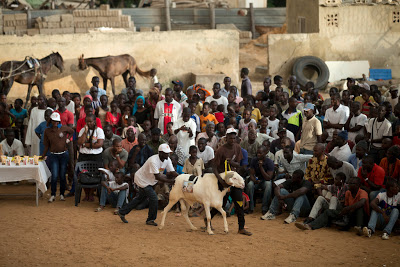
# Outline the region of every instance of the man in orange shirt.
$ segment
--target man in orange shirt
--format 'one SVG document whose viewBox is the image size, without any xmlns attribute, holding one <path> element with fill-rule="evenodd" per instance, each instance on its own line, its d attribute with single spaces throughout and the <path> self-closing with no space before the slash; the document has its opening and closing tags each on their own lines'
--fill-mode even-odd
<svg viewBox="0 0 400 267">
<path fill-rule="evenodd" d="M 363 158 L 362 163 L 362 167 L 360 167 L 357 176 L 361 179 L 362 187 L 369 195 L 370 199 L 375 199 L 378 194 L 384 190 L 383 186 L 385 176 L 385 172 L 383 168 L 374 163 L 374 158 L 369 155 Z"/>
<path fill-rule="evenodd" d="M 216 125 L 219 123 L 215 117 L 214 115 L 209 113 L 210 105 L 210 103 L 206 102 L 203 105 L 203 113 L 204 114 L 200 115 L 200 120 L 201 132 L 205 132 L 206 130 L 206 126 L 208 122 L 214 122 L 214 125 Z"/>
<path fill-rule="evenodd" d="M 383 158 L 380 163 L 379 166 L 383 168 L 385 172 L 385 177 L 390 177 L 394 179 L 398 182 L 400 177 L 400 159 L 398 159 L 398 156 L 400 156 L 400 148 L 397 146 L 391 146 L 387 151 L 387 157 Z"/>
</svg>

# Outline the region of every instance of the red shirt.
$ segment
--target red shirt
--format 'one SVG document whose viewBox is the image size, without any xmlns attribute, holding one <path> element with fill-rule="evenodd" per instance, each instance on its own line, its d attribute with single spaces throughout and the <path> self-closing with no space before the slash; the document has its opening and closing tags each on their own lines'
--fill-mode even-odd
<svg viewBox="0 0 400 267">
<path fill-rule="evenodd" d="M 383 183 L 384 183 L 385 174 L 385 170 L 381 167 L 376 164 L 374 164 L 374 166 L 371 172 L 369 174 L 368 172 L 367 178 L 376 185 L 379 186 L 384 187 Z M 369 188 L 370 187 L 369 185 L 362 176 L 361 171 L 362 173 L 362 167 L 360 167 L 358 172 L 358 176 L 361 180 L 362 184 L 363 184 Z"/>
<path fill-rule="evenodd" d="M 61 124 L 66 126 L 75 124 L 74 123 L 74 117 L 73 113 L 66 109 L 62 114 L 59 110 L 54 111 L 60 114 Z"/>
<path fill-rule="evenodd" d="M 82 128 L 86 125 L 85 118 L 82 118 L 78 120 L 76 128 L 76 132 L 79 133 Z M 97 127 L 102 128 L 101 122 L 99 118 L 96 118 L 96 123 Z"/>
<path fill-rule="evenodd" d="M 217 120 L 219 123 L 224 122 L 224 113 L 222 112 L 216 112 L 214 115 Z"/>
</svg>

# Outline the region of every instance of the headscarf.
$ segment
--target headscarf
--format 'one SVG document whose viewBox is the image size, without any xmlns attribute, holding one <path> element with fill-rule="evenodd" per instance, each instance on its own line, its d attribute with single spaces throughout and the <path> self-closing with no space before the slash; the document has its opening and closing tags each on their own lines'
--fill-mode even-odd
<svg viewBox="0 0 400 267">
<path fill-rule="evenodd" d="M 137 103 L 138 99 L 142 99 L 143 103 L 143 107 L 145 104 L 145 98 L 142 96 L 138 96 L 136 100 L 135 99 L 135 103 L 133 109 L 132 116 L 133 114 L 134 116 L 137 111 L 138 107 Z"/>
<path fill-rule="evenodd" d="M 81 108 L 79 116 L 79 119 L 87 117 L 86 116 L 86 114 L 84 110 L 84 104 Z M 86 95 L 83 99 L 82 103 L 84 103 L 85 98 L 89 98 L 92 102 L 93 100 L 93 99 L 91 95 Z"/>
<path fill-rule="evenodd" d="M 132 126 L 130 126 L 126 128 L 128 129 L 125 131 L 129 131 L 127 130 L 132 129 L 136 137 L 136 132 L 137 132 L 136 128 Z"/>
</svg>

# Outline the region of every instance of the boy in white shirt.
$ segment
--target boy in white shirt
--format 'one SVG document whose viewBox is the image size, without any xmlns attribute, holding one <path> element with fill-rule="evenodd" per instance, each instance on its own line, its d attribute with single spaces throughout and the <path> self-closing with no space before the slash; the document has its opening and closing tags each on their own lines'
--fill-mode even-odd
<svg viewBox="0 0 400 267">
<path fill-rule="evenodd" d="M 102 211 L 105 207 L 107 200 L 113 207 L 117 207 L 116 208 L 113 213 L 116 215 L 122 206 L 127 200 L 128 193 L 129 189 L 129 185 L 125 182 L 123 182 L 124 176 L 123 172 L 116 172 L 115 175 L 115 181 L 102 181 L 102 190 L 100 198 L 100 206 L 94 211 L 98 212 Z"/>
</svg>

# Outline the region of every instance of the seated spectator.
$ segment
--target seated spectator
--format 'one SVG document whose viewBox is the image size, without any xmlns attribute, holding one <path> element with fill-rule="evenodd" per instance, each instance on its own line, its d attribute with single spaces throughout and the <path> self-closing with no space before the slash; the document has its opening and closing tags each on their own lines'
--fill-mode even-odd
<svg viewBox="0 0 400 267">
<path fill-rule="evenodd" d="M 143 124 L 143 129 L 142 133 L 146 135 L 147 139 L 150 140 L 152 135 L 152 131 L 151 133 L 152 127 L 151 122 L 148 120 L 146 120 Z M 172 123 L 171 127 L 173 124 L 173 122 L 170 123 Z M 139 125 L 138 125 L 139 127 L 141 126 Z M 165 142 L 167 142 L 166 140 Z M 167 124 L 168 126 L 168 123 Z"/>
<path fill-rule="evenodd" d="M 170 158 L 175 171 L 178 173 L 176 174 L 181 174 L 185 173 L 183 171 L 183 165 L 179 164 L 178 160 L 180 159 L 178 158 L 177 154 L 171 154 Z M 165 173 L 168 177 L 168 174 L 166 170 L 164 170 L 164 175 Z M 169 190 L 168 191 L 169 193 Z"/>
<path fill-rule="evenodd" d="M 147 144 L 147 136 L 142 133 L 140 133 L 138 139 L 138 144 L 131 149 L 128 156 L 128 163 L 130 170 L 137 163 L 140 167 L 144 165 L 144 164 L 147 160 L 149 158 L 154 154 L 153 150 Z"/>
<path fill-rule="evenodd" d="M 343 161 L 347 161 L 351 155 L 351 150 L 347 142 L 348 136 L 348 135 L 347 131 L 342 131 L 340 132 L 339 132 L 337 137 L 333 140 L 334 144 L 334 148 L 333 149 L 328 155 L 333 156 L 337 159 Z"/>
<path fill-rule="evenodd" d="M 359 170 L 357 175 L 361 180 L 362 187 L 369 195 L 370 199 L 375 199 L 379 193 L 384 191 L 384 186 L 385 172 L 383 168 L 374 163 L 374 158 L 369 155 L 363 158 L 363 165 Z"/>
<path fill-rule="evenodd" d="M 25 156 L 23 143 L 19 140 L 15 139 L 15 133 L 13 129 L 9 128 L 8 127 L 5 131 L 5 138 L 0 144 L 4 155 L 9 157 L 20 156 Z"/>
<path fill-rule="evenodd" d="M 268 119 L 268 127 L 270 130 L 272 132 L 276 130 L 278 130 L 279 126 L 279 119 L 276 118 L 277 114 L 277 111 L 275 107 L 270 107 L 270 113 Z"/>
<path fill-rule="evenodd" d="M 383 233 L 381 237 L 384 240 L 388 240 L 393 228 L 394 227 L 399 216 L 398 206 L 400 202 L 399 186 L 395 180 L 389 178 L 386 183 L 387 192 L 382 192 L 378 194 L 376 198 L 371 201 L 371 216 L 369 221 L 368 226 L 363 228 L 363 235 L 370 238 L 375 231 L 375 227 L 383 229 Z"/>
<path fill-rule="evenodd" d="M 100 206 L 94 211 L 99 212 L 104 210 L 107 200 L 113 208 L 117 208 L 114 210 L 114 214 L 117 215 L 119 210 L 123 205 L 123 204 L 127 202 L 127 197 L 129 193 L 129 187 L 128 183 L 124 182 L 124 174 L 121 172 L 117 172 L 115 175 L 115 181 L 102 181 L 102 187 L 100 199 Z"/>
<path fill-rule="evenodd" d="M 207 141 L 206 138 L 200 138 L 198 141 L 198 151 L 197 156 L 203 160 L 206 171 L 207 169 L 209 172 L 212 167 L 212 161 L 214 158 L 214 151 L 211 147 L 207 145 Z"/>
<path fill-rule="evenodd" d="M 215 126 L 212 122 L 208 122 L 206 127 L 206 131 L 198 134 L 196 140 L 198 146 L 198 140 L 201 138 L 205 138 L 207 141 L 207 145 L 214 149 L 215 150 L 217 149 L 218 141 L 218 140 L 215 134 Z"/>
<path fill-rule="evenodd" d="M 270 146 L 271 144 L 269 140 L 264 140 L 262 143 L 262 145 L 266 148 L 267 152 L 266 153 L 266 157 L 272 160 L 273 161 L 275 161 L 275 157 L 273 153 L 270 150 Z"/>
<path fill-rule="evenodd" d="M 250 180 L 246 187 L 250 200 L 249 213 L 253 213 L 255 204 L 254 203 L 254 194 L 255 190 L 261 189 L 263 194 L 262 203 L 262 213 L 265 214 L 268 210 L 269 206 L 268 205 L 272 195 L 272 182 L 274 174 L 274 162 L 266 157 L 267 149 L 263 146 L 258 147 L 256 156 L 251 160 L 249 168 L 250 172 Z"/>
<path fill-rule="evenodd" d="M 322 228 L 328 226 L 330 222 L 338 220 L 337 224 L 343 227 L 342 230 L 348 230 L 351 226 L 355 226 L 356 231 L 357 229 L 357 234 L 362 234 L 362 227 L 366 224 L 366 220 L 369 213 L 369 206 L 368 195 L 365 191 L 360 188 L 361 182 L 358 177 L 354 177 L 350 179 L 348 184 L 349 190 L 346 191 L 345 196 L 345 207 L 341 211 L 335 210 L 327 209 L 319 216 L 315 220 L 308 224 L 296 224 L 296 228 L 297 227 L 303 230 L 314 230 Z"/>
<path fill-rule="evenodd" d="M 329 168 L 328 163 L 327 165 L 328 157 L 324 153 L 324 144 L 319 143 L 314 146 L 314 150 L 313 157 L 309 160 L 304 178 L 309 181 L 314 185 L 327 184 L 332 184 L 332 177 Z"/>
<path fill-rule="evenodd" d="M 332 177 L 336 177 L 338 173 L 342 172 L 343 173 L 346 175 L 346 183 L 348 183 L 349 179 L 352 177 L 356 177 L 357 175 L 357 173 L 354 168 L 351 164 L 345 161 L 341 161 L 332 156 L 331 156 L 329 157 L 328 158 L 327 163 L 330 169 L 330 172 Z"/>
<path fill-rule="evenodd" d="M 136 138 L 136 128 L 132 126 L 129 126 L 127 130 L 126 138 L 122 140 L 121 145 L 122 143 L 122 148 L 126 150 L 129 153 L 132 148 L 133 147 L 138 144 L 138 142 Z"/>
<path fill-rule="evenodd" d="M 257 154 L 258 148 L 262 145 L 257 142 L 256 143 L 257 134 L 256 130 L 252 129 L 253 130 L 250 130 L 248 134 L 248 138 L 242 141 L 241 140 L 240 146 L 248 152 L 248 158 L 249 162 L 253 161 L 251 160 L 257 157 Z"/>
<path fill-rule="evenodd" d="M 216 136 L 219 142 L 223 137 L 225 137 L 226 133 L 226 128 L 224 124 L 225 123 L 219 123 L 216 127 Z"/>
<path fill-rule="evenodd" d="M 363 141 L 358 142 L 356 146 L 355 145 L 356 151 L 356 152 L 349 157 L 348 162 L 353 165 L 353 166 L 357 173 L 359 169 L 362 165 L 362 158 L 367 154 L 368 150 L 368 144 L 365 140 L 361 140 Z"/>
<path fill-rule="evenodd" d="M 295 222 L 299 216 L 307 216 L 311 210 L 310 199 L 312 199 L 312 193 L 311 195 L 312 186 L 310 182 L 303 179 L 304 173 L 302 170 L 297 169 L 297 170 L 293 172 L 292 179 L 289 179 L 275 187 L 274 191 L 276 196 L 274 197 L 267 213 L 260 218 L 266 220 L 273 220 L 278 213 L 281 207 L 286 207 L 286 210 L 290 212 L 290 215 L 283 221 L 288 224 Z"/>
<path fill-rule="evenodd" d="M 112 109 L 106 113 L 106 122 L 113 127 L 112 128 L 113 133 L 117 134 L 117 128 L 119 127 L 119 123 L 121 118 L 121 114 L 122 113 L 118 112 L 118 105 L 116 101 L 112 101 L 110 105 L 110 109 Z"/>
<path fill-rule="evenodd" d="M 261 128 L 257 129 L 257 132 L 265 134 L 269 134 L 270 130 L 268 128 L 268 121 L 266 117 L 262 117 L 259 121 L 260 125 L 260 127 Z"/>
<path fill-rule="evenodd" d="M 281 144 L 282 139 L 287 137 L 287 129 L 282 127 L 278 129 L 278 133 L 277 134 L 279 137 L 279 139 L 277 139 L 271 142 L 271 152 L 274 154 L 278 151 L 282 149 Z M 294 141 L 291 140 L 291 146 L 294 150 L 295 145 Z"/>
<path fill-rule="evenodd" d="M 167 122 L 167 132 L 161 136 L 162 140 L 166 142 L 167 144 L 169 137 L 170 137 L 174 135 L 173 124 L 173 122 L 169 122 L 168 124 Z M 149 128 L 150 130 L 151 128 L 151 124 Z M 150 136 L 151 138 L 151 133 Z"/>
<path fill-rule="evenodd" d="M 114 140 L 117 139 L 122 141 L 121 137 L 117 135 L 112 132 L 112 126 L 110 125 L 106 125 L 104 128 L 104 136 L 105 136 L 103 144 L 103 148 L 104 150 L 112 146 Z"/>
<path fill-rule="evenodd" d="M 379 166 L 383 168 L 385 171 L 385 176 L 393 178 L 394 180 L 398 182 L 400 177 L 400 158 L 399 160 L 400 152 L 400 148 L 397 146 L 393 146 L 387 150 L 387 157 L 383 158 L 381 161 Z"/>
<path fill-rule="evenodd" d="M 297 98 L 291 97 L 289 100 L 289 107 L 285 110 L 282 113 L 282 117 L 288 120 L 288 130 L 289 130 L 294 134 L 296 142 L 298 139 L 299 141 L 303 119 L 301 111 L 297 110 L 296 107 L 298 103 L 296 99 Z"/>
<path fill-rule="evenodd" d="M 275 139 L 276 139 L 280 138 L 278 134 L 278 129 L 281 128 L 285 128 L 286 130 L 286 136 L 290 138 L 294 143 L 295 141 L 295 137 L 293 133 L 289 130 L 287 128 L 288 124 L 288 120 L 284 118 L 283 117 L 280 121 L 279 119 L 279 128 L 270 132 L 270 136 L 271 136 Z"/>
<path fill-rule="evenodd" d="M 210 122 L 214 122 L 214 126 L 218 124 L 218 122 L 214 115 L 210 113 L 210 104 L 207 102 L 206 101 L 203 105 L 203 112 L 201 116 L 200 114 L 201 132 L 205 132 L 206 130 L 206 125 Z"/>
<path fill-rule="evenodd" d="M 355 137 L 359 134 L 363 134 L 364 132 L 364 127 L 367 122 L 367 117 L 365 114 L 361 114 L 361 107 L 359 102 L 352 102 L 351 107 L 351 112 L 349 117 L 347 121 L 344 126 L 345 130 L 349 131 L 348 132 L 348 139 L 353 142 L 355 142 Z"/>
<path fill-rule="evenodd" d="M 254 106 L 254 99 L 252 95 L 249 95 L 243 98 L 243 104 L 245 109 L 247 109 L 251 110 L 251 119 L 254 119 L 258 124 L 258 122 L 261 118 L 261 114 L 260 110 L 256 107 L 255 109 Z"/>
<path fill-rule="evenodd" d="M 314 156 L 312 155 L 307 155 L 299 154 L 293 151 L 293 148 L 290 146 L 285 146 L 283 149 L 283 158 L 278 159 L 280 162 L 278 164 L 283 167 L 284 171 L 285 174 L 289 174 L 291 177 L 295 171 L 296 170 L 301 170 L 303 173 L 302 178 L 304 175 L 304 173 L 306 169 L 306 163 Z"/>
<path fill-rule="evenodd" d="M 192 174 L 196 176 L 202 176 L 205 168 L 204 163 L 202 159 L 197 157 L 197 152 L 198 150 L 196 146 L 190 146 L 189 151 L 190 156 L 189 157 L 185 162 L 182 172 L 188 174 Z"/>
<path fill-rule="evenodd" d="M 178 158 L 178 164 L 182 166 L 183 166 L 186 158 L 182 147 L 178 145 L 178 140 L 176 136 L 171 136 L 168 141 L 168 144 L 170 148 L 172 151 L 171 156 L 175 154 Z"/>
<path fill-rule="evenodd" d="M 251 114 L 252 110 L 250 109 L 245 109 L 243 112 L 243 119 L 240 120 L 239 125 L 239 136 L 242 140 L 243 139 L 248 135 L 248 129 L 249 125 L 251 122 L 256 123 L 256 121 L 255 120 L 251 118 Z"/>
<path fill-rule="evenodd" d="M 113 142 L 113 146 L 106 149 L 103 153 L 103 164 L 106 169 L 110 168 L 108 166 L 111 161 L 116 160 L 118 161 L 119 165 L 119 169 L 123 171 L 125 164 L 128 159 L 128 153 L 122 146 L 122 141 L 119 139 L 115 139 Z"/>
<path fill-rule="evenodd" d="M 348 115 L 346 110 L 343 105 L 340 104 L 340 94 L 338 93 L 334 93 L 336 94 L 331 95 L 331 99 L 332 107 L 326 110 L 323 126 L 325 131 L 327 131 L 329 136 L 328 137 L 327 141 L 331 141 L 333 137 L 333 131 L 335 130 L 342 131 L 344 126 L 347 121 L 349 115 Z"/>
<path fill-rule="evenodd" d="M 151 131 L 151 139 L 147 141 L 148 146 L 149 145 L 153 152 L 158 151 L 158 147 L 162 144 L 165 143 L 161 138 L 161 130 L 158 128 L 153 128 Z"/>
</svg>

